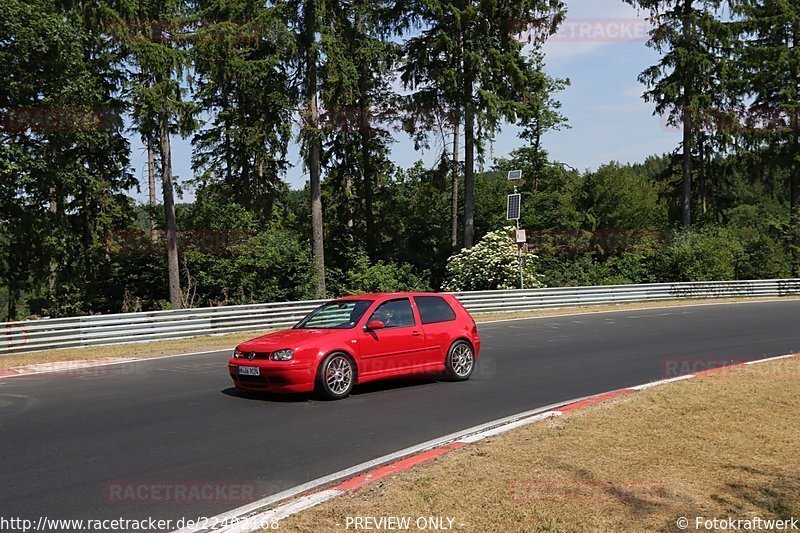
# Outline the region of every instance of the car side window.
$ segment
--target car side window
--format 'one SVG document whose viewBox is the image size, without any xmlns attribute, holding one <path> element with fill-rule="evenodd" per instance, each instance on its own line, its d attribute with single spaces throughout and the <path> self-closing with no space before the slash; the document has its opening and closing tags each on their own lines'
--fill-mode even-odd
<svg viewBox="0 0 800 533">
<path fill-rule="evenodd" d="M 415 325 L 415 320 L 410 301 L 407 297 L 403 299 L 393 300 L 384 303 L 379 306 L 371 316 L 370 321 L 376 320 L 383 322 L 386 328 L 406 327 Z"/>
<path fill-rule="evenodd" d="M 420 314 L 422 325 L 444 322 L 452 321 L 456 319 L 456 314 L 444 298 L 437 296 L 415 296 L 415 302 Z"/>
</svg>

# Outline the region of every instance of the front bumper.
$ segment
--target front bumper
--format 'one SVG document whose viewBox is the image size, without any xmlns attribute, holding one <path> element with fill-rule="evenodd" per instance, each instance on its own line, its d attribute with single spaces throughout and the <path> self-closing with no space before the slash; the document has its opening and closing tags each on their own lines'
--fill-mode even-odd
<svg viewBox="0 0 800 533">
<path fill-rule="evenodd" d="M 228 365 L 230 375 L 236 387 L 243 390 L 273 392 L 292 393 L 310 392 L 314 390 L 315 377 L 313 364 L 299 361 L 281 362 L 257 360 L 252 361 L 245 359 L 230 359 Z M 238 370 L 239 366 L 246 367 L 258 367 L 260 376 L 239 375 Z"/>
</svg>

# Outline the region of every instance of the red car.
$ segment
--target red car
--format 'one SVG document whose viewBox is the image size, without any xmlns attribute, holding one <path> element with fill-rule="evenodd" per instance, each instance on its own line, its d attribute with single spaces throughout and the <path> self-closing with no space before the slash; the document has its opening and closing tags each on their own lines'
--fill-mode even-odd
<svg viewBox="0 0 800 533">
<path fill-rule="evenodd" d="M 279 392 L 316 392 L 327 399 L 340 399 L 349 395 L 355 385 L 381 379 L 412 375 L 444 372 L 451 379 L 460 381 L 470 379 L 480 348 L 480 340 L 474 320 L 454 296 L 446 294 L 414 293 L 396 293 L 353 296 L 326 302 L 290 329 L 273 333 L 243 343 L 236 347 L 228 366 L 236 387 L 244 390 Z"/>
</svg>

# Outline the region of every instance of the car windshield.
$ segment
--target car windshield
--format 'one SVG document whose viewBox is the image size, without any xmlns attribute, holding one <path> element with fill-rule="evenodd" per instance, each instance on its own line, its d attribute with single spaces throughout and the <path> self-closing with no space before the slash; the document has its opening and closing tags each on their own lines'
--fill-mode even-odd
<svg viewBox="0 0 800 533">
<path fill-rule="evenodd" d="M 311 313 L 295 326 L 294 329 L 353 329 L 369 307 L 374 302 L 371 300 L 345 300 L 326 303 Z"/>
</svg>

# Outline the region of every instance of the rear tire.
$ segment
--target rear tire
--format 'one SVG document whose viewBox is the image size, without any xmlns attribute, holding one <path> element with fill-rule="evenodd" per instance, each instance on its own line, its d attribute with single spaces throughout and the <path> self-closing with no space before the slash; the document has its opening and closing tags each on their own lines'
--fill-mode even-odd
<svg viewBox="0 0 800 533">
<path fill-rule="evenodd" d="M 343 353 L 338 352 L 330 354 L 324 358 L 318 368 L 316 383 L 316 391 L 321 398 L 327 400 L 338 400 L 346 398 L 352 390 L 354 385 L 356 372 L 355 366 L 350 357 Z"/>
<path fill-rule="evenodd" d="M 474 351 L 470 343 L 464 340 L 457 340 L 449 349 L 445 365 L 445 372 L 448 378 L 455 381 L 464 381 L 469 380 L 474 370 L 475 362 Z"/>
</svg>

